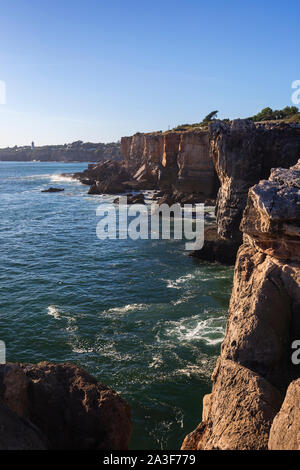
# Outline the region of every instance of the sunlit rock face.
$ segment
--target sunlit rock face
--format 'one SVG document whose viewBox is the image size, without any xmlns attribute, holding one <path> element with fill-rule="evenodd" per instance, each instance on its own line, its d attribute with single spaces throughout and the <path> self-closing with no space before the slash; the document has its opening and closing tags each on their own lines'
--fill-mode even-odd
<svg viewBox="0 0 300 470">
<path fill-rule="evenodd" d="M 216 193 L 218 186 L 218 180 L 210 154 L 210 149 L 209 136 L 208 132 L 188 132 L 182 134 L 180 140 L 177 159 L 178 169 L 178 179 L 177 186 L 183 191 L 189 189 L 192 191 L 196 191 L 200 188 L 201 192 L 208 197 Z"/>
<path fill-rule="evenodd" d="M 182 449 L 268 449 L 300 449 L 299 381 L 300 367 L 291 360 L 293 341 L 300 338 L 300 161 L 289 169 L 279 168 L 272 170 L 269 179 L 261 181 L 250 189 L 240 228 L 243 234 L 243 243 L 239 250 L 235 267 L 234 282 L 225 337 L 218 362 L 212 378 L 212 393 L 204 398 L 202 423 L 184 440 Z"/>
<path fill-rule="evenodd" d="M 158 132 L 146 134 L 136 134 L 131 137 L 123 137 L 121 140 L 121 150 L 125 160 L 126 167 L 135 169 L 146 165 L 148 173 L 156 182 L 156 186 L 161 189 L 168 189 L 173 188 L 173 190 L 185 193 L 197 193 L 202 201 L 209 198 L 215 199 L 219 185 L 218 178 L 214 169 L 214 165 L 210 156 L 209 133 L 199 130 L 187 132 L 174 132 L 170 131 L 165 133 Z"/>
</svg>

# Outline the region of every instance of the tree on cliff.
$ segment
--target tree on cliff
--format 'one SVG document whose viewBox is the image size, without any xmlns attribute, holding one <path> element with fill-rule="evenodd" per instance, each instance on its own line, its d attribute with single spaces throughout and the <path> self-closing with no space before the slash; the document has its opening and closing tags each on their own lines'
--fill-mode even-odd
<svg viewBox="0 0 300 470">
<path fill-rule="evenodd" d="M 287 106 L 281 110 L 272 110 L 272 108 L 268 107 L 267 107 L 263 109 L 256 115 L 252 117 L 253 121 L 258 122 L 256 121 L 261 121 L 278 120 L 289 119 L 296 115 L 298 112 L 299 114 L 299 109 L 295 106 Z"/>
<path fill-rule="evenodd" d="M 216 119 L 218 112 L 218 110 L 217 110 L 210 112 L 203 120 L 201 124 L 203 125 L 207 124 L 212 121 Z"/>
</svg>

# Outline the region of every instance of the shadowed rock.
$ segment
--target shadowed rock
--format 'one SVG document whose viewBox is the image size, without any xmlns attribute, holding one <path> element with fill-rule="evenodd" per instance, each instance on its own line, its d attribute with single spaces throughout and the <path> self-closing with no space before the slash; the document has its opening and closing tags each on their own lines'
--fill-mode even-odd
<svg viewBox="0 0 300 470">
<path fill-rule="evenodd" d="M 49 449 L 82 449 L 123 450 L 127 449 L 131 433 L 130 409 L 128 404 L 112 389 L 99 383 L 96 379 L 82 369 L 70 363 L 62 364 L 54 364 L 47 362 L 36 364 L 8 364 L 0 367 L 0 395 L 4 403 L 15 416 L 23 420 L 39 431 L 41 435 L 46 437 Z"/>
<path fill-rule="evenodd" d="M 300 379 L 299 379 L 292 382 L 288 388 L 284 401 L 280 410 L 274 420 L 271 428 L 268 446 L 270 450 L 300 450 Z"/>
<path fill-rule="evenodd" d="M 261 180 L 269 177 L 271 169 L 277 167 L 288 168 L 296 163 L 300 155 L 300 126 L 296 125 L 280 123 L 272 124 L 264 124 L 254 123 L 250 120 L 237 119 L 228 124 L 221 121 L 216 121 L 210 124 L 210 154 L 221 184 L 217 199 L 217 220 L 219 233 L 223 238 L 234 239 L 241 242 L 242 236 L 239 227 L 247 200 L 249 188 Z"/>
</svg>

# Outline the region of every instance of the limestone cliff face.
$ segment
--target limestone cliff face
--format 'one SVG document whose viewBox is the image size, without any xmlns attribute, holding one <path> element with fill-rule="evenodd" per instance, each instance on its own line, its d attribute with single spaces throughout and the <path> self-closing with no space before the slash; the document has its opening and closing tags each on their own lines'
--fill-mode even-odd
<svg viewBox="0 0 300 470">
<path fill-rule="evenodd" d="M 127 168 L 136 169 L 144 163 L 143 158 L 144 149 L 145 143 L 145 134 L 140 133 L 136 133 L 136 134 L 130 137 L 122 137 L 121 142 L 121 152 L 125 160 L 125 164 Z"/>
<path fill-rule="evenodd" d="M 179 168 L 178 175 L 178 186 L 184 191 L 188 186 L 194 190 L 200 186 L 205 194 L 215 194 L 219 185 L 213 162 L 210 156 L 210 144 L 208 132 L 186 132 L 181 135 L 178 153 L 177 163 Z"/>
<path fill-rule="evenodd" d="M 219 234 L 224 238 L 240 240 L 241 234 L 239 227 L 243 212 L 246 204 L 249 188 L 261 180 L 269 177 L 271 168 L 278 167 L 288 168 L 297 162 L 300 155 L 300 126 L 284 124 L 255 124 L 249 120 L 236 120 L 229 124 L 219 121 L 210 124 L 210 151 L 221 185 L 217 200 L 217 218 Z"/>
<path fill-rule="evenodd" d="M 268 181 L 262 181 L 250 189 L 241 227 L 244 237 L 243 244 L 238 251 L 226 334 L 216 368 L 212 378 L 213 382 L 212 393 L 204 398 L 202 423 L 184 440 L 183 449 L 267 449 L 271 425 L 272 431 L 269 444 L 271 448 L 289 447 L 288 439 L 282 445 L 280 430 L 284 425 L 286 430 L 291 419 L 294 429 L 300 430 L 299 417 L 296 410 L 289 419 L 286 410 L 291 409 L 292 394 L 288 394 L 280 414 L 274 419 L 280 408 L 289 384 L 300 376 L 299 366 L 293 365 L 291 359 L 292 351 L 291 346 L 293 341 L 300 338 L 300 256 L 300 162 L 289 170 L 283 168 L 272 170 Z M 291 445 L 300 447 L 300 442 L 298 438 Z M 297 393 L 294 404 L 296 409 L 298 397 Z"/>
<path fill-rule="evenodd" d="M 159 188 L 168 188 L 172 187 L 179 191 L 187 193 L 196 193 L 203 194 L 203 198 L 215 198 L 219 184 L 209 152 L 209 136 L 208 132 L 198 130 L 187 132 L 168 132 L 164 133 L 136 134 L 131 137 L 123 137 L 121 140 L 121 151 L 125 160 L 126 167 L 136 169 L 145 165 L 147 166 L 156 181 Z"/>
</svg>

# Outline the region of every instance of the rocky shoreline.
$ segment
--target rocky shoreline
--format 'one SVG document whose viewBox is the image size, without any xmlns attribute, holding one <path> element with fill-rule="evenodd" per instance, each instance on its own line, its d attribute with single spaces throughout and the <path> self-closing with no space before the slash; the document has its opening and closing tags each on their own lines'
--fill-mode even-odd
<svg viewBox="0 0 300 470">
<path fill-rule="evenodd" d="M 71 176 L 89 187 L 88 194 L 128 194 L 130 203 L 144 203 L 144 195 L 135 191 L 156 190 L 154 197 L 160 204 L 205 202 L 208 206 L 216 202 L 216 224 L 206 225 L 204 249 L 191 254 L 197 259 L 236 266 L 225 337 L 212 379 L 212 392 L 204 397 L 202 420 L 196 429 L 187 435 L 182 445 L 182 450 L 239 450 L 300 449 L 300 421 L 298 403 L 300 399 L 300 365 L 292 359 L 294 341 L 300 341 L 300 159 L 300 126 L 284 124 L 256 124 L 248 120 L 237 120 L 230 123 L 214 121 L 207 131 L 194 131 L 141 134 L 123 138 L 121 142 L 123 161 L 107 160 L 89 165 L 88 169 Z M 112 389 L 101 384 L 84 370 L 72 364 L 54 364 L 45 362 L 38 364 L 8 364 L 0 366 L 0 449 L 101 449 L 124 450 L 128 448 L 132 428 L 129 405 Z"/>
<path fill-rule="evenodd" d="M 228 264 L 234 264 L 238 246 L 242 244 L 242 234 L 239 227 L 250 187 L 262 180 L 269 177 L 271 169 L 277 167 L 288 168 L 296 163 L 300 154 L 300 125 L 284 123 L 255 123 L 251 120 L 239 119 L 228 123 L 221 121 L 213 121 L 206 130 L 199 129 L 184 131 L 170 131 L 145 134 L 139 133 L 121 139 L 121 152 L 124 160 L 118 162 L 109 160 L 89 165 L 86 171 L 68 175 L 91 187 L 87 193 L 91 195 L 108 194 L 116 195 L 134 191 L 157 190 L 156 198 L 159 204 L 166 203 L 170 205 L 174 203 L 186 204 L 203 203 L 216 206 L 217 234 L 209 233 L 203 251 L 193 254 L 196 258 Z M 225 248 L 228 252 L 228 256 L 223 253 Z"/>
<path fill-rule="evenodd" d="M 269 180 L 263 180 L 250 189 L 240 228 L 243 235 L 243 243 L 239 250 L 235 267 L 234 284 L 231 299 L 226 334 L 212 379 L 213 383 L 211 394 L 204 397 L 202 421 L 195 431 L 185 438 L 182 449 L 218 450 L 300 449 L 300 422 L 298 412 L 300 366 L 292 361 L 293 341 L 300 338 L 299 318 L 300 307 L 300 161 L 290 169 L 277 168 L 272 170 Z"/>
</svg>

